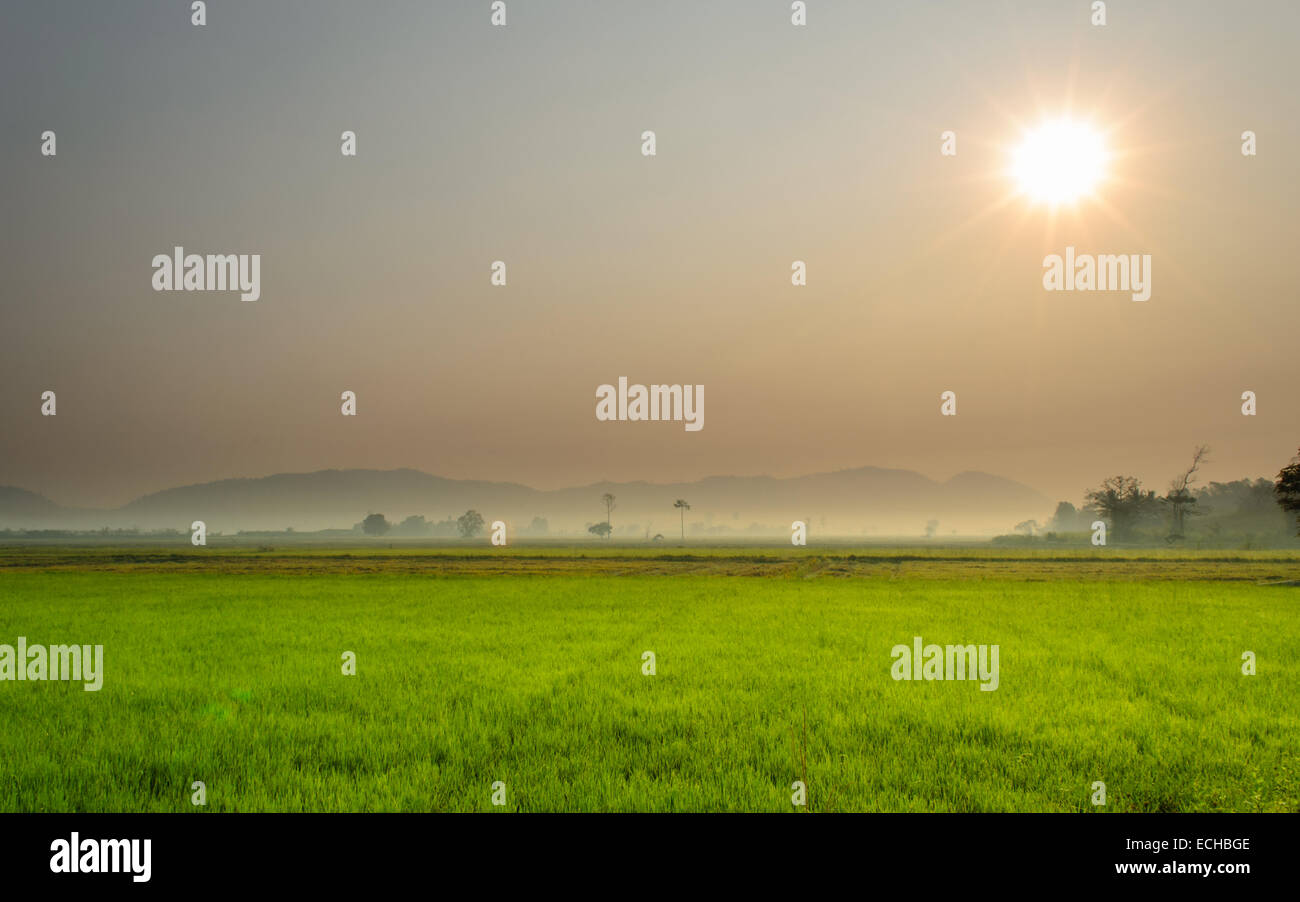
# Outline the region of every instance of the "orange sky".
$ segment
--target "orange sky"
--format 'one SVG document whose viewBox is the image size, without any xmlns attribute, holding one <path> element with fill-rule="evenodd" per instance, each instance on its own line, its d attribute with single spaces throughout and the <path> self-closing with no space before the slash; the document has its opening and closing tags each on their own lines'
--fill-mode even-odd
<svg viewBox="0 0 1300 902">
<path fill-rule="evenodd" d="M 118 505 L 147 490 L 220 478 L 336 467 L 414 467 L 450 477 L 512 480 L 546 488 L 606 479 L 682 480 L 722 473 L 791 475 L 867 464 L 915 469 L 939 479 L 972 468 L 1016 478 L 1055 497 L 1075 499 L 1107 474 L 1134 473 L 1161 489 L 1201 442 L 1214 448 L 1206 480 L 1275 474 L 1300 444 L 1294 272 L 1298 148 L 1294 4 L 1113 3 L 1108 26 L 1090 27 L 1084 3 L 900 5 L 816 3 L 801 30 L 781 11 L 747 3 L 579 4 L 513 5 L 508 28 L 491 29 L 483 10 L 323 3 L 304 8 L 231 2 L 202 29 L 162 15 L 156 4 L 42 4 L 13 14 L 0 43 L 5 180 L 0 479 L 71 505 Z M 1021 127 L 1068 110 L 1102 124 L 1116 159 L 1096 201 L 1054 215 L 1014 198 L 1002 168 Z M 596 386 L 618 380 L 706 385 L 706 428 L 693 434 L 672 423 L 600 423 L 594 416 Z M 261 253 L 262 297 L 151 291 L 150 259 L 178 244 L 198 253 Z M 1153 296 L 1144 304 L 1119 293 L 1044 292 L 1041 260 L 1070 244 L 1087 253 L 1152 254 Z M 39 156 L 39 134 L 58 131 L 58 157 Z M 957 391 L 959 416 L 939 416 L 939 394 Z M 357 158 L 338 153 L 342 129 L 358 132 Z M 40 393 L 58 392 L 58 417 L 40 417 Z M 790 261 L 807 261 L 808 286 L 790 286 Z M 358 417 L 339 416 L 342 391 L 358 393 Z M 508 286 L 489 286 L 489 265 L 507 261 Z M 1240 416 L 1241 391 L 1258 393 L 1258 416 Z M 657 131 L 658 156 L 640 155 L 642 130 Z M 957 132 L 958 155 L 940 156 L 940 132 Z M 1258 156 L 1239 153 L 1244 129 L 1258 133 Z"/>
</svg>

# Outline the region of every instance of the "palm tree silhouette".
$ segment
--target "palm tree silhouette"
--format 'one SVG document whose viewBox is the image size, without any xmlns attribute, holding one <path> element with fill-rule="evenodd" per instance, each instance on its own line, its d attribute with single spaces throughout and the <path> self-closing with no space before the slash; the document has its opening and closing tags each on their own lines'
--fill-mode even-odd
<svg viewBox="0 0 1300 902">
<path fill-rule="evenodd" d="M 681 511 L 681 519 L 682 523 L 681 527 L 682 535 L 682 540 L 684 543 L 684 511 L 690 509 L 690 506 L 688 502 L 682 499 L 677 499 L 673 506 Z"/>
</svg>

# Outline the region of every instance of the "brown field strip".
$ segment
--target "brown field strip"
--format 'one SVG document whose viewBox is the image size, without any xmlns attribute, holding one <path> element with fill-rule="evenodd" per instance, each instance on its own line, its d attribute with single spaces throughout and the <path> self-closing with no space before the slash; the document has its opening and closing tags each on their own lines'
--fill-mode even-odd
<svg viewBox="0 0 1300 902">
<path fill-rule="evenodd" d="M 704 575 L 773 578 L 833 579 L 837 578 L 1003 580 L 1176 580 L 1249 581 L 1267 584 L 1300 585 L 1300 558 L 1285 551 L 1237 557 L 1226 551 L 1220 556 L 1143 556 L 1141 550 L 1118 550 L 1114 558 L 1094 556 L 1033 556 L 989 550 L 943 552 L 939 549 L 922 554 L 892 553 L 878 549 L 857 552 L 756 549 L 748 553 L 731 549 L 654 553 L 601 549 L 599 553 L 514 550 L 501 552 L 431 549 L 287 550 L 129 548 L 0 546 L 0 573 L 19 571 L 67 571 L 232 574 L 427 574 L 431 576 L 671 576 Z"/>
</svg>

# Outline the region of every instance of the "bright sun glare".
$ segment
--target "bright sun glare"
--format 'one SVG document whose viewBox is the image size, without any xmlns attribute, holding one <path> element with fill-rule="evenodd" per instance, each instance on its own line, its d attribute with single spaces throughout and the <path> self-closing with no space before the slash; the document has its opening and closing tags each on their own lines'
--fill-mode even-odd
<svg viewBox="0 0 1300 902">
<path fill-rule="evenodd" d="M 1034 201 L 1050 204 L 1072 203 L 1089 195 L 1104 176 L 1107 154 L 1101 136 L 1086 124 L 1067 119 L 1060 119 L 1044 123 L 1025 134 L 1021 144 L 1014 152 L 1011 170 L 1022 192 Z"/>
</svg>

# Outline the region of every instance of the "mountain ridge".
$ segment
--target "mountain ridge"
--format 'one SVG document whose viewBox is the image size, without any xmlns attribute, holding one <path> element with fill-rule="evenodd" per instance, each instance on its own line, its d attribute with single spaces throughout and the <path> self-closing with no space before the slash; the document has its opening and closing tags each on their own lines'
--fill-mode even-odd
<svg viewBox="0 0 1300 902">
<path fill-rule="evenodd" d="M 547 519 L 552 532 L 584 534 L 586 526 L 606 519 L 600 496 L 608 491 L 616 496 L 615 535 L 630 534 L 630 530 L 667 532 L 681 523 L 673 502 L 684 497 L 692 506 L 687 519 L 697 532 L 767 534 L 787 532 L 793 519 L 808 519 L 810 530 L 844 535 L 877 533 L 918 534 L 934 519 L 941 530 L 968 533 L 1007 531 L 1020 519 L 1045 518 L 1051 511 L 1051 499 L 1029 486 L 994 474 L 967 470 L 940 482 L 913 470 L 864 466 L 790 477 L 717 475 L 684 482 L 597 481 L 582 486 L 545 490 L 514 482 L 452 479 L 412 468 L 382 470 L 354 468 L 230 478 L 166 488 L 139 496 L 118 508 L 99 510 L 62 507 L 38 494 L 16 487 L 0 486 L 0 528 L 91 528 L 188 529 L 192 520 L 201 519 L 216 531 L 349 528 L 370 513 L 381 513 L 394 522 L 415 514 L 437 521 L 476 508 L 489 520 L 501 519 L 520 529 L 536 518 Z"/>
</svg>

